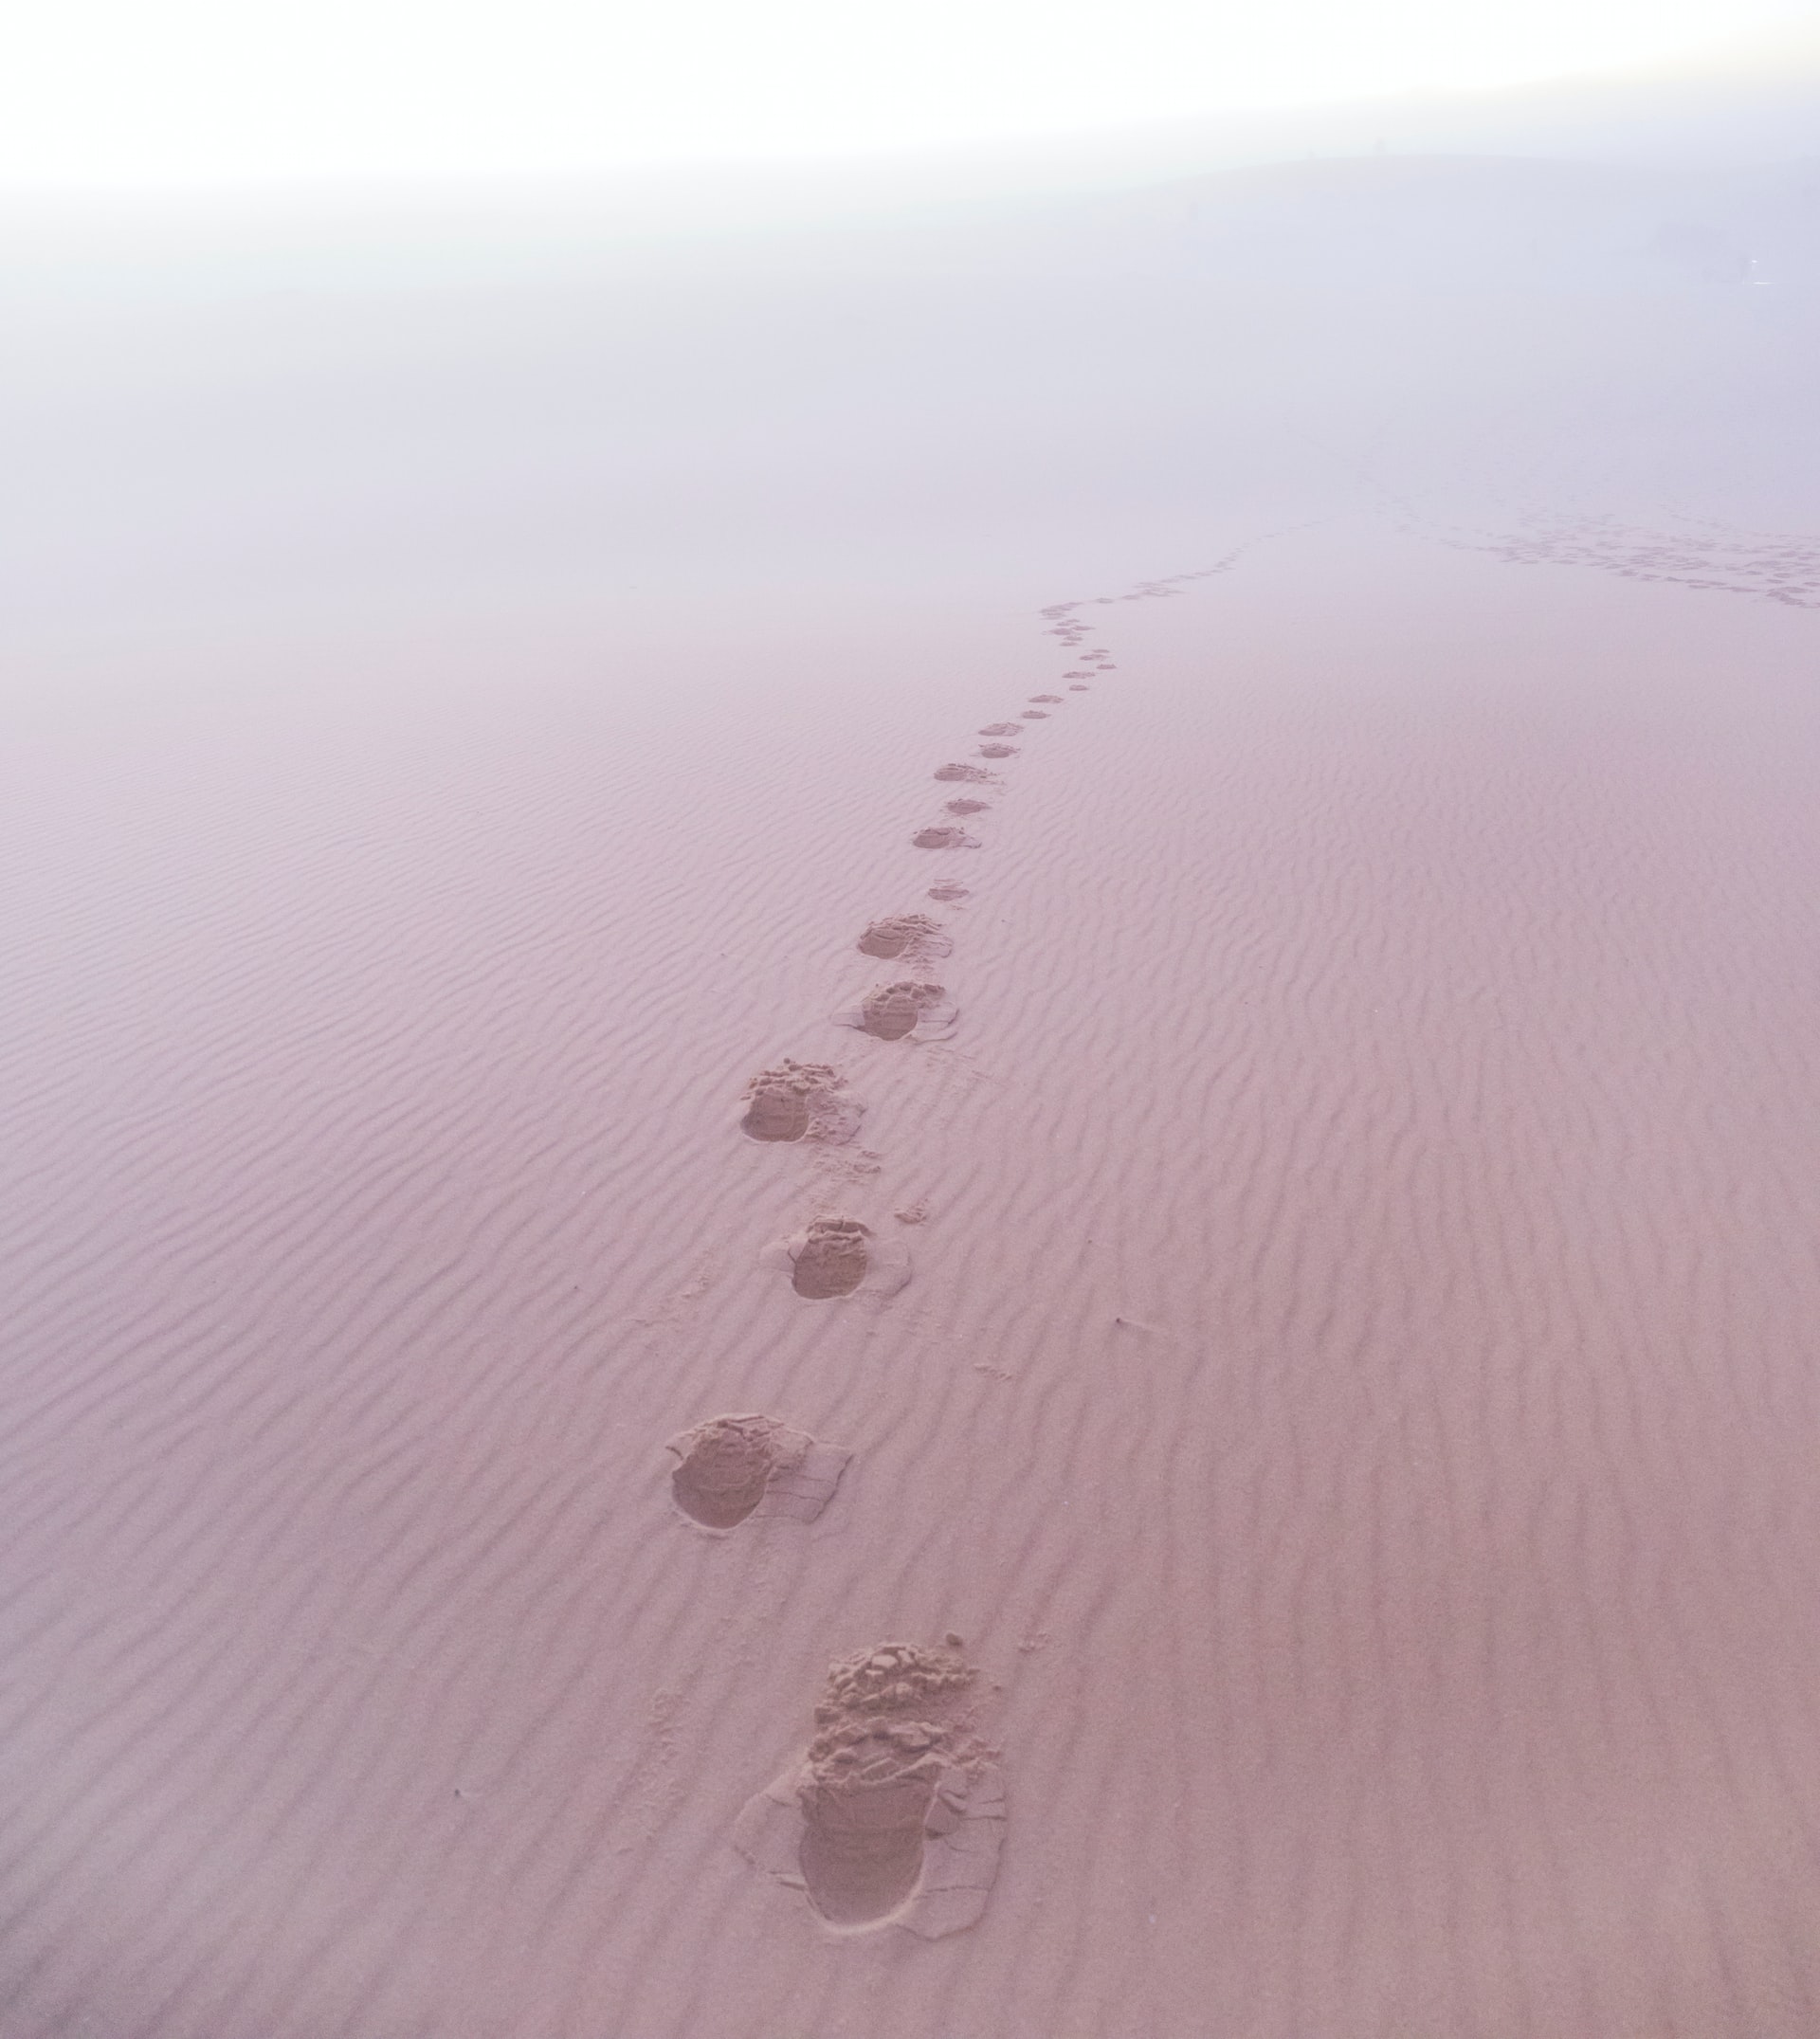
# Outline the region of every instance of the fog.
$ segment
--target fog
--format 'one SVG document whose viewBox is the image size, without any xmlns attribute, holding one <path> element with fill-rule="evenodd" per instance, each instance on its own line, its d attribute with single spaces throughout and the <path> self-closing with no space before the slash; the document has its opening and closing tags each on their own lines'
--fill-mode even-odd
<svg viewBox="0 0 1820 2039">
<path fill-rule="evenodd" d="M 230 198 L 12 201 L 5 214 L 6 625 L 15 686 L 29 694 L 81 672 L 129 687 L 219 660 L 244 673 L 422 642 L 448 651 L 484 625 L 582 656 L 632 600 L 938 574 L 976 580 L 1097 560 L 1137 573 L 1172 566 L 1204 529 L 1358 507 L 1509 528 L 1538 513 L 1812 528 L 1820 164 L 1784 146 L 1819 100 L 1800 65 L 1757 64 L 1702 80 L 1680 75 L 1108 137 L 1019 153 L 600 183 Z"/>
</svg>

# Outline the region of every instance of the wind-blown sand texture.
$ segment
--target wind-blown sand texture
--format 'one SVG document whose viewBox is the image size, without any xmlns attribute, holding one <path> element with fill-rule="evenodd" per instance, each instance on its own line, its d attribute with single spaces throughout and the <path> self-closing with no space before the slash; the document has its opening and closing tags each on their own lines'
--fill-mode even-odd
<svg viewBox="0 0 1820 2039">
<path fill-rule="evenodd" d="M 727 795 L 693 812 L 692 911 L 597 886 L 623 852 L 572 742 L 470 709 L 411 790 L 403 737 L 177 732 L 151 772 L 73 745 L 25 802 L 40 850 L 26 895 L 39 994 L 10 1016 L 13 1297 L 6 1385 L 8 2033 L 364 2032 L 993 2034 L 1804 2033 L 1814 2026 L 1820 1518 L 1811 1338 L 1820 1315 L 1820 1070 L 1812 1047 L 1820 691 L 1804 611 L 1329 525 L 1258 547 L 1192 597 L 1119 608 L 1123 675 L 1020 773 L 954 958 L 972 985 L 959 1034 L 917 1055 L 858 1037 L 882 1210 L 928 1196 L 914 1285 L 871 1313 L 809 1306 L 751 1257 L 792 1195 L 777 1149 L 737 1138 L 724 1099 L 770 1044 L 813 1052 L 817 990 L 916 851 L 866 817 L 959 701 L 877 702 L 881 741 L 787 865 L 731 866 L 762 709 L 691 756 Z M 992 1695 L 1012 1812 L 992 1897 L 973 1928 L 937 1940 L 842 1927 L 750 1871 L 731 1844 L 755 1771 L 792 1762 L 806 1693 L 831 1653 L 956 1628 Z M 652 1447 L 714 1406 L 773 1409 L 863 1453 L 864 1480 L 801 1538 L 653 1535 Z M 752 812 L 831 768 L 794 726 Z M 612 828 L 679 852 L 685 837 L 626 778 Z M 711 921 L 730 960 L 675 934 Z M 477 800 L 512 818 L 474 839 Z M 127 944 L 155 904 L 162 943 Z"/>
<path fill-rule="evenodd" d="M 1653 227 L 1574 238 L 1590 175 L 1483 171 L 1502 205 L 1446 213 L 1448 172 L 1398 164 L 1307 168 L 1105 205 L 1100 267 L 1044 269 L 1041 220 L 900 288 L 875 248 L 844 243 L 820 282 L 562 278 L 503 313 L 433 277 L 356 300 L 357 320 L 261 282 L 198 354 L 179 305 L 135 327 L 131 391 L 90 404 L 121 300 L 44 319 L 57 374 L 14 546 L 39 690 L 5 704 L 18 758 L 0 814 L 13 941 L 0 1031 L 0 2033 L 7 2039 L 1810 2039 L 1820 2027 L 1819 1001 L 1820 703 L 1809 540 L 1754 498 L 1809 458 L 1813 321 L 1798 294 L 1669 289 Z M 913 847 L 934 806 L 991 783 L 989 841 L 949 858 Z M 944 941 L 860 975 L 859 933 L 915 900 Z M 1065 696 L 996 762 L 942 763 L 1038 688 Z M 1463 225 L 1441 289 L 1427 238 L 1372 227 L 1405 195 Z M 862 1099 L 866 1146 L 816 1135 Z"/>
</svg>

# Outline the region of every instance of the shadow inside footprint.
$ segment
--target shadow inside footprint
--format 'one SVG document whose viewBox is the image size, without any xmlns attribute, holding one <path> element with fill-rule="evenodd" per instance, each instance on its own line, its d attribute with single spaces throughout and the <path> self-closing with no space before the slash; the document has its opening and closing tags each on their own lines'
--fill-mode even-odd
<svg viewBox="0 0 1820 2039">
<path fill-rule="evenodd" d="M 858 1123 L 863 1107 L 840 1094 L 845 1081 L 832 1065 L 787 1061 L 754 1077 L 747 1086 L 746 1108 L 739 1124 L 743 1134 L 759 1142 L 789 1142 L 810 1139 L 837 1143 L 850 1138 Z"/>
<path fill-rule="evenodd" d="M 952 953 L 952 940 L 932 918 L 919 914 L 889 916 L 870 923 L 855 944 L 863 954 L 892 960 L 909 955 L 939 956 Z M 954 803 L 975 806 L 981 803 Z"/>
<path fill-rule="evenodd" d="M 768 1426 L 760 1419 L 727 1417 L 701 1426 L 672 1474 L 672 1492 L 679 1506 L 693 1520 L 710 1528 L 728 1529 L 751 1516 L 764 1498 L 775 1462 Z"/>
<path fill-rule="evenodd" d="M 817 1912 L 833 1926 L 853 1930 L 888 1921 L 930 1939 L 964 1929 L 982 1916 L 996 1873 L 1005 1824 L 1004 1787 L 966 1717 L 967 1691 L 977 1674 L 954 1649 L 890 1643 L 832 1666 L 815 1718 L 817 1732 L 801 1764 L 748 1803 L 736 1824 L 734 1840 L 742 1854 L 778 1880 L 803 1889 Z"/>
<path fill-rule="evenodd" d="M 833 1496 L 850 1454 L 760 1414 L 717 1416 L 671 1440 L 667 1448 L 679 1460 L 671 1474 L 672 1496 L 680 1509 L 700 1526 L 724 1532 L 756 1514 L 806 1523 L 815 1520 Z"/>
<path fill-rule="evenodd" d="M 797 1295 L 813 1300 L 827 1300 L 852 1294 L 865 1279 L 868 1264 L 868 1229 L 855 1219 L 823 1218 L 812 1221 L 792 1265 L 792 1283 Z"/>
<path fill-rule="evenodd" d="M 916 1029 L 925 1010 L 942 997 L 942 987 L 905 981 L 887 986 L 866 997 L 863 1005 L 863 1030 L 885 1041 L 901 1040 Z"/>
<path fill-rule="evenodd" d="M 955 1032 L 958 1015 L 956 1006 L 940 984 L 905 978 L 866 991 L 857 1001 L 832 1013 L 834 1022 L 888 1042 L 910 1040 L 919 1043 L 943 1039 Z"/>
<path fill-rule="evenodd" d="M 741 1120 L 741 1130 L 752 1139 L 767 1142 L 788 1142 L 801 1139 L 809 1130 L 810 1117 L 808 1098 L 805 1089 L 785 1080 L 757 1079 L 751 1088 L 747 1109 Z"/>
<path fill-rule="evenodd" d="M 921 1875 L 925 1822 L 942 1767 L 938 1756 L 906 1763 L 905 1751 L 881 1738 L 869 1738 L 842 1753 L 851 1757 L 851 1767 L 832 1779 L 806 1784 L 800 1796 L 805 1825 L 798 1856 L 810 1902 L 833 1924 L 869 1924 L 896 1911 L 911 1896 Z"/>
</svg>

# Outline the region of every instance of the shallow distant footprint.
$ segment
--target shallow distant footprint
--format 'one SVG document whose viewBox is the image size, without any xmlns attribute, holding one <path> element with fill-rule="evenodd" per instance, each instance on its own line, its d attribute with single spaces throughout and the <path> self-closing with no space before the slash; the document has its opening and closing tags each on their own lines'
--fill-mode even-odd
<svg viewBox="0 0 1820 2039">
<path fill-rule="evenodd" d="M 880 958 L 923 957 L 939 958 L 952 954 L 953 940 L 937 922 L 921 913 L 891 916 L 870 922 L 855 944 L 862 953 Z M 956 803 L 956 805 L 975 805 L 979 803 Z"/>
<path fill-rule="evenodd" d="M 696 1523 L 712 1530 L 727 1531 L 750 1518 L 779 1518 L 806 1523 L 815 1520 L 831 1499 L 851 1455 L 760 1414 L 719 1415 L 681 1433 L 665 1447 L 679 1461 L 670 1474 L 672 1494 L 678 1507 Z"/>
<path fill-rule="evenodd" d="M 1022 712 L 1021 719 L 1047 719 L 1047 712 L 1040 709 L 1028 709 Z"/>
<path fill-rule="evenodd" d="M 967 763 L 954 762 L 939 767 L 933 775 L 938 781 L 950 782 L 985 783 L 992 781 L 992 774 L 982 767 Z M 1001 752 L 993 755 L 1010 755 Z"/>
<path fill-rule="evenodd" d="M 1013 746 L 1000 742 L 982 744 L 978 749 L 978 755 L 983 757 L 997 759 L 1009 758 L 1019 755 Z"/>
<path fill-rule="evenodd" d="M 957 797 L 945 803 L 946 811 L 958 815 L 966 816 L 990 810 L 990 803 L 972 797 Z"/>
<path fill-rule="evenodd" d="M 1085 683 L 1073 683 L 1070 687 L 1070 691 L 1086 691 L 1091 690 Z"/>
<path fill-rule="evenodd" d="M 833 1016 L 837 1024 L 853 1028 L 884 1041 L 940 1039 L 953 1032 L 957 1019 L 957 1010 L 941 984 L 904 979 L 870 991 L 855 1005 L 839 1010 Z"/>
<path fill-rule="evenodd" d="M 978 848 L 980 842 L 957 825 L 938 824 L 926 827 L 913 834 L 912 846 L 923 849 Z"/>
<path fill-rule="evenodd" d="M 850 1138 L 857 1128 L 864 1107 L 841 1094 L 846 1080 L 836 1068 L 825 1064 L 802 1064 L 789 1059 L 751 1079 L 740 1126 L 749 1138 L 763 1142 L 810 1140 L 836 1145 Z"/>
<path fill-rule="evenodd" d="M 765 1265 L 789 1273 L 793 1292 L 809 1301 L 838 1300 L 863 1292 L 877 1297 L 888 1296 L 901 1288 L 910 1278 L 909 1253 L 898 1241 L 878 1239 L 861 1221 L 840 1216 L 814 1218 L 804 1230 L 765 1249 Z"/>
<path fill-rule="evenodd" d="M 978 1674 L 959 1654 L 956 1637 L 948 1648 L 888 1644 L 832 1665 L 815 1717 L 817 1732 L 801 1760 L 748 1803 L 734 1825 L 733 1843 L 746 1859 L 788 1886 L 800 1889 L 828 1924 L 853 1931 L 890 1923 L 930 1939 L 964 1929 L 982 1917 L 996 1875 L 1006 1822 L 1005 1795 L 998 1773 L 966 1718 L 967 1696 Z"/>
<path fill-rule="evenodd" d="M 1013 722 L 1001 721 L 982 727 L 977 733 L 983 736 L 990 737 L 1002 737 L 1018 733 L 1017 724 Z"/>
</svg>

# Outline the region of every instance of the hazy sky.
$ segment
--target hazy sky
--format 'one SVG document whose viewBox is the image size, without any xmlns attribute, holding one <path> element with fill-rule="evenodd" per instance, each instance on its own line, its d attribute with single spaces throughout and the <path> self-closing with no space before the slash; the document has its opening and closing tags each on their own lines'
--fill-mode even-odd
<svg viewBox="0 0 1820 2039">
<path fill-rule="evenodd" d="M 0 181 L 109 183 L 557 171 L 639 162 L 796 156 L 975 141 L 1245 107 L 1317 102 L 1414 88 L 1498 84 L 1669 58 L 1732 34 L 1820 17 L 1817 0 L 22 0 L 0 37 Z"/>
</svg>

